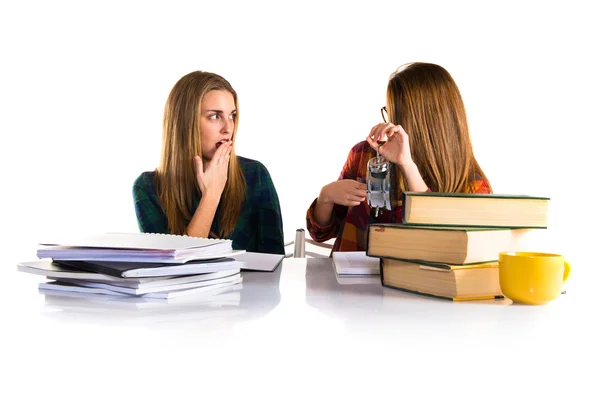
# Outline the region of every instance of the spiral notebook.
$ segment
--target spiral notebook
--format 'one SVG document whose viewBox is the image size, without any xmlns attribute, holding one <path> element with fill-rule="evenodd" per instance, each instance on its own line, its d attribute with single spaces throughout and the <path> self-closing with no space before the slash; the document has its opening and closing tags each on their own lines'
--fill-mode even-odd
<svg viewBox="0 0 600 394">
<path fill-rule="evenodd" d="M 40 247 L 37 252 L 38 258 L 50 258 L 56 260 L 120 261 L 168 263 L 184 263 L 188 261 L 226 257 L 233 253 L 231 239 L 214 239 L 151 233 L 104 233 L 75 239 L 39 243 Z"/>
</svg>

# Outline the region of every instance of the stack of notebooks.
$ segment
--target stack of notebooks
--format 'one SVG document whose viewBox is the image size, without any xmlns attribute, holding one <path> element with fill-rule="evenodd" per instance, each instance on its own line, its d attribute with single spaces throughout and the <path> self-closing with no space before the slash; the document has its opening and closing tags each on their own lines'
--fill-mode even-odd
<svg viewBox="0 0 600 394">
<path fill-rule="evenodd" d="M 380 258 L 366 256 L 366 251 L 350 252 L 346 252 L 336 251 L 332 253 L 332 262 L 337 282 L 341 285 L 368 284 L 375 284 L 380 283 Z"/>
<path fill-rule="evenodd" d="M 383 286 L 421 294 L 455 300 L 471 300 L 497 298 L 502 297 L 499 283 L 498 256 L 500 252 L 528 249 L 528 233 L 537 229 L 546 229 L 549 198 L 519 195 L 426 193 L 407 192 L 402 195 L 403 213 L 402 224 L 370 224 L 367 234 L 367 256 L 380 258 L 380 278 Z"/>
<path fill-rule="evenodd" d="M 247 265 L 242 261 L 236 260 L 234 256 L 245 255 L 244 251 L 233 251 L 231 240 L 221 239 L 209 239 L 159 234 L 135 233 L 106 233 L 71 241 L 42 243 L 37 251 L 38 261 L 18 263 L 18 269 L 24 272 L 46 276 L 49 281 L 39 284 L 40 292 L 59 293 L 98 294 L 114 296 L 128 296 L 161 299 L 167 299 L 187 295 L 208 292 L 213 293 L 230 288 L 242 282 L 241 269 Z"/>
</svg>

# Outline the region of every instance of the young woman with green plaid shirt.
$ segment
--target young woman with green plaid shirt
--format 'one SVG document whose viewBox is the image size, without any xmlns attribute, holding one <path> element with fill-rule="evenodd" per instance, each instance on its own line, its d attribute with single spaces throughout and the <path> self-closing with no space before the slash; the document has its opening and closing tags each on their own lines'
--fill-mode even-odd
<svg viewBox="0 0 600 394">
<path fill-rule="evenodd" d="M 139 227 L 142 232 L 160 233 L 232 239 L 233 248 L 253 252 L 284 254 L 282 218 L 278 196 L 269 173 L 265 166 L 258 161 L 235 155 L 234 149 L 235 137 L 237 132 L 238 100 L 237 94 L 228 81 L 216 74 L 198 71 L 183 76 L 174 86 L 167 100 L 164 113 L 162 153 L 159 166 L 155 171 L 142 173 L 135 181 L 133 187 L 133 198 Z"/>
</svg>

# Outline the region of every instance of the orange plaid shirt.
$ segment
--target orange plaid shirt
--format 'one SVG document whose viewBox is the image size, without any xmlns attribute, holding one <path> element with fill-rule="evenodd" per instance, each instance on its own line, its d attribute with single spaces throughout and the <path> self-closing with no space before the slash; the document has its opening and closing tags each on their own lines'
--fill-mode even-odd
<svg viewBox="0 0 600 394">
<path fill-rule="evenodd" d="M 358 206 L 348 207 L 335 204 L 331 222 L 325 226 L 320 226 L 314 219 L 314 210 L 317 200 L 316 198 L 307 210 L 306 219 L 307 230 L 315 242 L 323 242 L 336 237 L 332 251 L 366 251 L 366 231 L 370 223 L 401 223 L 402 217 L 402 206 L 398 206 L 392 211 L 382 211 L 377 218 L 370 214 L 371 210 L 366 200 Z M 374 157 L 375 152 L 365 140 L 352 147 L 338 180 L 351 179 L 366 183 L 367 175 L 367 162 Z M 485 181 L 480 179 L 472 182 L 471 189 L 473 193 L 482 194 L 491 194 L 491 188 Z"/>
</svg>

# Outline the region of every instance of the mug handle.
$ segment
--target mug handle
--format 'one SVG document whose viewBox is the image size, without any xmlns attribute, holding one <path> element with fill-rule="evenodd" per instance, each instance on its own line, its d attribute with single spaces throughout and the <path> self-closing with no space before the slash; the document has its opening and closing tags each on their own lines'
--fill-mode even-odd
<svg viewBox="0 0 600 394">
<path fill-rule="evenodd" d="M 571 268 L 569 263 L 566 261 L 564 261 L 564 266 L 563 283 L 569 278 Z"/>
</svg>

